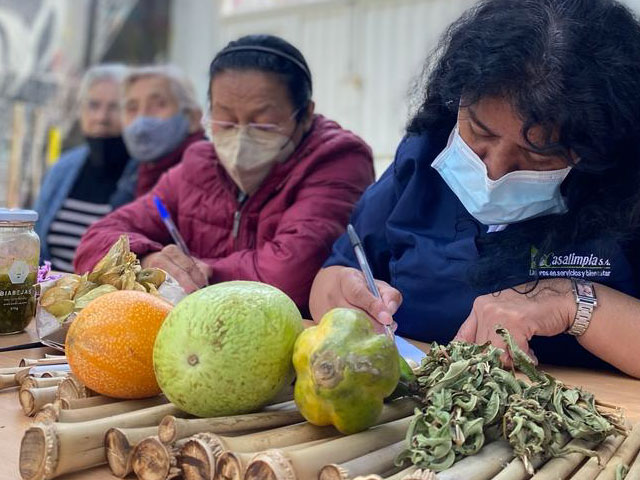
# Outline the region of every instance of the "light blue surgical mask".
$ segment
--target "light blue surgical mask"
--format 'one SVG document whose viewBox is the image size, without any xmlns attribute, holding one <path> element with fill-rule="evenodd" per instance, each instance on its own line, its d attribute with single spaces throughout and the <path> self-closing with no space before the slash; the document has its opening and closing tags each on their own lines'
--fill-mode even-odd
<svg viewBox="0 0 640 480">
<path fill-rule="evenodd" d="M 139 117 L 123 130 L 123 138 L 129 153 L 134 159 L 144 163 L 154 161 L 167 154 L 179 146 L 182 141 L 187 137 L 189 129 L 189 120 L 185 114 L 181 112 L 166 119 L 151 117 Z"/>
<path fill-rule="evenodd" d="M 450 137 L 448 145 L 438 156 L 432 164 L 469 213 L 481 223 L 487 225 L 498 225 L 509 224 L 545 215 L 566 213 L 567 209 L 565 201 L 559 189 L 572 167 L 549 171 L 516 171 L 508 173 L 497 180 L 489 179 L 486 165 L 462 139 L 456 126 Z"/>
</svg>

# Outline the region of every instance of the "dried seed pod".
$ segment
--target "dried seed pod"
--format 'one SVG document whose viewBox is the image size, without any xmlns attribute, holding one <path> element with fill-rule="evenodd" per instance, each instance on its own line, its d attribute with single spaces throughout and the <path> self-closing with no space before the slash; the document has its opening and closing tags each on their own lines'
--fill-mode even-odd
<svg viewBox="0 0 640 480">
<path fill-rule="evenodd" d="M 71 300 L 73 292 L 72 288 L 68 286 L 54 286 L 45 291 L 42 295 L 40 299 L 40 305 L 48 311 L 50 307 L 62 301 Z"/>
<path fill-rule="evenodd" d="M 47 307 L 44 307 L 47 312 L 56 317 L 59 321 L 63 320 L 74 311 L 75 306 L 75 302 L 72 300 L 60 300 L 52 304 Z"/>
<path fill-rule="evenodd" d="M 74 294 L 74 299 L 80 298 L 88 293 L 99 286 L 97 283 L 91 282 L 88 279 L 88 274 L 84 274 L 79 282 Z"/>
<path fill-rule="evenodd" d="M 69 274 L 64 276 L 55 282 L 55 287 L 69 287 L 74 292 L 82 278 L 78 275 L 73 274 Z"/>
<path fill-rule="evenodd" d="M 152 283 L 157 289 L 166 280 L 167 274 L 162 270 L 155 268 L 149 268 L 140 271 L 136 276 L 137 281 L 143 284 L 146 283 Z"/>
<path fill-rule="evenodd" d="M 135 273 L 131 270 L 127 269 L 123 274 L 120 279 L 121 285 L 121 290 L 135 290 L 136 280 Z"/>
<path fill-rule="evenodd" d="M 113 268 L 124 263 L 125 257 L 130 253 L 129 240 L 127 235 L 121 235 L 118 241 L 114 244 L 106 255 L 96 265 L 93 270 L 88 276 L 88 280 L 97 283 L 106 283 L 99 281 L 100 277 Z"/>
<path fill-rule="evenodd" d="M 75 302 L 75 310 L 79 311 L 85 308 L 90 302 L 103 295 L 113 292 L 118 290 L 114 286 L 106 284 L 93 289 L 81 297 L 77 298 Z"/>
<path fill-rule="evenodd" d="M 158 290 L 154 284 L 148 282 L 144 282 L 143 285 L 147 292 L 153 295 L 159 295 L 159 291 Z"/>
</svg>

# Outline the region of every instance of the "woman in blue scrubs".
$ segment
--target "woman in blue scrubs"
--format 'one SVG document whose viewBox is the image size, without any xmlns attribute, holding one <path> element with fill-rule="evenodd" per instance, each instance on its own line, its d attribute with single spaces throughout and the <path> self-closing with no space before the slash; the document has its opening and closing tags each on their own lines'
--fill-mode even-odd
<svg viewBox="0 0 640 480">
<path fill-rule="evenodd" d="M 464 15 L 448 29 L 434 58 L 427 63 L 421 105 L 410 122 L 393 164 L 363 196 L 352 218 L 380 287 L 382 300 L 375 299 L 367 289 L 346 235 L 335 243 L 332 255 L 315 279 L 310 304 L 315 321 L 336 305 L 361 308 L 382 324 L 397 322 L 397 333 L 417 340 L 447 342 L 454 339 L 505 346 L 494 330 L 498 324 L 509 329 L 520 346 L 543 362 L 588 366 L 610 365 L 640 378 L 640 162 L 640 25 L 623 5 L 609 0 L 486 0 Z"/>
</svg>

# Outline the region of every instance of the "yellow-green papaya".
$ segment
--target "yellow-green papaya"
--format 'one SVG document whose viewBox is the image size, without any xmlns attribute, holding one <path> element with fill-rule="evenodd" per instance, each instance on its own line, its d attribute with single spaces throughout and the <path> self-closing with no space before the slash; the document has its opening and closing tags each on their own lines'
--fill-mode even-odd
<svg viewBox="0 0 640 480">
<path fill-rule="evenodd" d="M 338 308 L 326 313 L 318 325 L 309 328 L 299 335 L 294 347 L 293 362 L 297 377 L 294 392 L 295 401 L 303 416 L 312 424 L 321 426 L 332 425 L 343 434 L 350 434 L 361 431 L 375 424 L 382 411 L 384 399 L 394 391 L 400 378 L 400 365 L 398 351 L 392 338 L 375 332 L 370 319 L 364 312 L 352 309 Z"/>
</svg>

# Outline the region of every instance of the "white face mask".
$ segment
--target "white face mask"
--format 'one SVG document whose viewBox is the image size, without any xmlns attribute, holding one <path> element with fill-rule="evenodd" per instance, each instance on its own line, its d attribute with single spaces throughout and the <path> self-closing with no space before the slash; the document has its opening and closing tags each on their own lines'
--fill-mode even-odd
<svg viewBox="0 0 640 480">
<path fill-rule="evenodd" d="M 229 175 L 239 188 L 248 195 L 252 195 L 259 187 L 275 165 L 286 161 L 294 151 L 294 144 L 290 137 L 274 131 L 265 131 L 250 125 L 240 125 L 235 127 L 221 130 L 215 133 L 212 140 L 221 163 Z"/>
<path fill-rule="evenodd" d="M 486 225 L 497 225 L 514 223 L 543 215 L 565 213 L 567 208 L 560 191 L 560 186 L 572 168 L 548 171 L 516 171 L 508 173 L 497 180 L 491 180 L 488 176 L 486 165 L 464 141 L 460 135 L 457 125 L 450 137 L 448 145 L 438 156 L 432 164 L 469 213 L 480 222 Z"/>
</svg>

